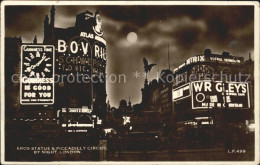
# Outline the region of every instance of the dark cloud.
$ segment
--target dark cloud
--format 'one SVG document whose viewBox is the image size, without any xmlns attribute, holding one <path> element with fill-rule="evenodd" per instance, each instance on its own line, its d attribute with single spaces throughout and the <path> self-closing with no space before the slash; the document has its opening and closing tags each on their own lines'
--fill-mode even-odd
<svg viewBox="0 0 260 165">
<path fill-rule="evenodd" d="M 115 20 L 120 21 L 129 22 L 141 27 L 141 26 L 145 26 L 146 24 L 150 23 L 150 20 L 156 21 L 157 20 L 167 20 L 168 18 L 181 16 L 186 15 L 192 18 L 198 18 L 203 15 L 204 10 L 202 10 L 202 7 L 186 6 L 180 6 L 176 7 L 170 6 L 146 6 L 104 6 L 100 9 L 104 11 L 102 12 L 109 17 L 113 18 Z"/>
<path fill-rule="evenodd" d="M 169 62 L 167 56 L 168 51 L 167 46 L 169 42 L 170 46 L 170 63 L 172 69 L 179 65 L 189 57 L 194 55 L 203 53 L 204 49 L 209 48 L 215 53 L 221 53 L 227 51 L 236 56 L 241 56 L 247 58 L 249 52 L 253 53 L 254 47 L 254 6 L 167 6 L 56 6 L 55 26 L 63 28 L 71 27 L 75 25 L 76 14 L 80 13 L 86 10 L 94 12 L 98 9 L 103 18 L 103 28 L 105 32 L 105 37 L 107 41 L 107 57 L 108 55 L 107 70 L 108 74 L 120 74 L 124 73 L 126 76 L 126 83 L 107 84 L 107 88 L 108 98 L 113 106 L 117 106 L 120 99 L 126 99 L 130 96 L 133 103 L 137 103 L 141 101 L 141 88 L 143 87 L 144 77 L 133 78 L 133 72 L 138 71 L 143 73 L 143 57 L 147 58 L 149 62 L 158 64 L 150 72 L 149 81 L 156 77 L 157 71 L 167 68 Z M 34 35 L 37 35 L 40 42 L 43 40 L 43 22 L 45 15 L 49 13 L 51 6 L 7 6 L 5 14 L 6 36 L 22 36 L 23 42 L 32 42 Z M 134 31 L 137 35 L 138 39 L 136 43 L 131 43 L 126 40 L 127 33 Z"/>
<path fill-rule="evenodd" d="M 177 45 L 181 47 L 191 47 L 195 44 L 199 42 L 200 42 L 200 38 L 201 30 L 199 27 L 189 26 L 191 27 L 185 27 L 182 29 L 176 30 L 175 34 L 173 35 L 176 37 L 177 41 Z"/>
<path fill-rule="evenodd" d="M 228 33 L 230 29 L 229 29 L 227 24 L 226 24 L 219 18 L 213 18 L 209 20 L 207 25 L 208 25 L 209 30 L 208 33 L 209 37 L 210 35 L 215 37 L 215 39 L 220 40 L 227 39 L 228 37 Z"/>
</svg>

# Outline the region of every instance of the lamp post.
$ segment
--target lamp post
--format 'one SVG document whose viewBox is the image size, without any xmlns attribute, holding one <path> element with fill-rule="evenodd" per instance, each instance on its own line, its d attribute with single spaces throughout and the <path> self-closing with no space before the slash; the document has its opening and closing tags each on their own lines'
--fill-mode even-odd
<svg viewBox="0 0 260 165">
<path fill-rule="evenodd" d="M 230 133 L 231 130 L 230 129 L 229 131 L 230 127 L 228 119 L 228 115 L 227 100 L 225 87 L 226 79 L 224 79 L 222 80 L 222 84 L 223 100 L 223 104 L 224 108 L 223 106 L 224 112 L 223 110 L 223 115 L 225 126 L 225 131 L 227 131 L 227 134 L 225 136 L 225 148 L 227 149 L 231 149 L 232 147 L 232 135 Z"/>
<path fill-rule="evenodd" d="M 91 83 L 91 107 L 93 113 L 93 104 L 94 100 L 92 99 L 94 99 L 94 95 L 93 82 L 93 54 L 91 51 L 91 72 L 90 73 L 91 77 L 90 75 Z"/>
<path fill-rule="evenodd" d="M 208 103 L 208 117 L 209 129 L 208 127 L 209 131 L 210 138 L 209 141 L 210 139 L 209 147 L 211 147 L 212 133 L 213 129 L 212 131 L 213 125 L 213 123 L 211 123 L 212 119 L 211 115 L 212 115 L 210 112 L 210 95 L 206 95 L 206 99 Z"/>
</svg>

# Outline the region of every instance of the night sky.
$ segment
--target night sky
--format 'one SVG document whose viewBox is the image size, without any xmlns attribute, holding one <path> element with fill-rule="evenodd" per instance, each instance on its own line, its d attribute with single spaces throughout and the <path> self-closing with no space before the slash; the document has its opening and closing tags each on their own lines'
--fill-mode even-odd
<svg viewBox="0 0 260 165">
<path fill-rule="evenodd" d="M 153 68 L 149 77 L 149 81 L 156 77 L 158 70 L 168 69 L 168 60 L 167 55 L 169 42 L 170 48 L 170 59 L 171 69 L 175 68 L 191 56 L 203 53 L 204 49 L 209 48 L 215 53 L 221 54 L 224 51 L 228 51 L 233 55 L 248 58 L 249 51 L 253 56 L 254 46 L 254 10 L 253 6 L 56 6 L 55 27 L 65 28 L 74 26 L 76 18 L 76 14 L 89 10 L 94 12 L 98 9 L 102 17 L 104 34 L 107 41 L 107 71 L 108 75 L 115 74 L 126 74 L 126 83 L 111 83 L 107 82 L 107 90 L 108 98 L 112 106 L 118 107 L 120 100 L 131 98 L 132 104 L 141 103 L 141 89 L 144 85 L 143 68 L 143 57 L 147 58 L 149 63 L 156 63 L 157 65 Z M 21 36 L 23 42 L 31 42 L 36 34 L 40 44 L 43 39 L 43 22 L 45 15 L 49 13 L 51 6 L 16 6 L 12 7 L 6 7 L 6 21 L 5 28 L 7 37 Z M 137 41 L 130 42 L 126 36 L 131 32 L 137 33 Z M 132 76 L 135 71 L 140 72 L 140 77 L 136 78 Z"/>
</svg>

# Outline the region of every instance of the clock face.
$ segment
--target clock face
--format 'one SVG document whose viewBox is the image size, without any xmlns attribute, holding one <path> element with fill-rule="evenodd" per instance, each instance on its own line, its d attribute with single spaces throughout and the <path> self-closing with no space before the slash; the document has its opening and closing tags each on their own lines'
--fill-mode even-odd
<svg viewBox="0 0 260 165">
<path fill-rule="evenodd" d="M 28 77 L 37 78 L 42 78 L 49 77 L 46 75 L 52 74 L 52 61 L 50 57 L 47 57 L 45 53 L 36 52 L 32 52 L 28 54 L 26 55 L 28 56 L 24 57 L 24 62 L 23 64 L 24 72 Z"/>
<path fill-rule="evenodd" d="M 93 27 L 94 32 L 99 36 L 102 36 L 103 35 L 102 24 L 102 19 L 100 15 L 98 13 L 96 16 L 96 25 L 94 26 Z"/>
<path fill-rule="evenodd" d="M 101 26 L 102 24 L 102 19 L 100 15 L 97 15 L 96 18 L 96 23 Z"/>
</svg>

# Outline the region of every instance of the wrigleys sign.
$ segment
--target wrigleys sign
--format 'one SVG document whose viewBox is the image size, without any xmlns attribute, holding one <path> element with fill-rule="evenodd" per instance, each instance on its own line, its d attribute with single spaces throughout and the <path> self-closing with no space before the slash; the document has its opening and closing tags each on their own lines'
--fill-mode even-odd
<svg viewBox="0 0 260 165">
<path fill-rule="evenodd" d="M 214 108 L 228 108 L 232 109 L 233 108 L 237 109 L 246 108 L 250 108 L 249 88 L 248 83 L 244 82 L 222 82 L 200 81 L 196 81 L 191 83 L 192 97 L 192 109 Z"/>
</svg>

